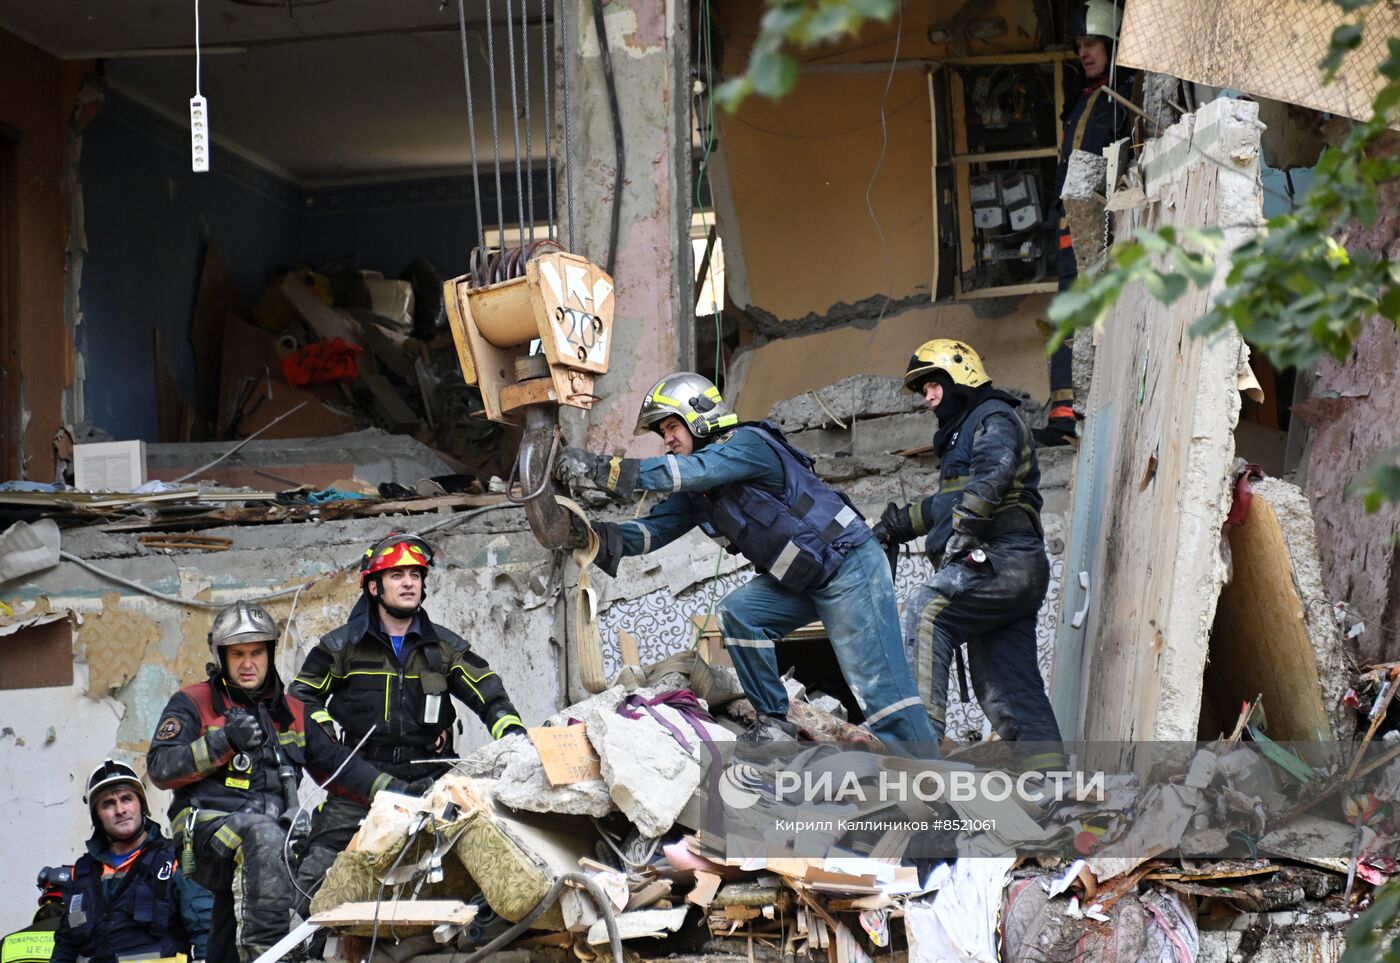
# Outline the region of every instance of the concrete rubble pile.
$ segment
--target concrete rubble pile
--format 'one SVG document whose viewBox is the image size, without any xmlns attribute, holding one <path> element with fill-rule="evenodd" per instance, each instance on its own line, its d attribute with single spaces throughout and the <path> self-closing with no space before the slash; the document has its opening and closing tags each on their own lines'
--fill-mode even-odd
<svg viewBox="0 0 1400 963">
<path fill-rule="evenodd" d="M 990 829 L 940 837 L 954 858 L 900 858 L 883 833 L 838 830 L 819 848 L 797 833 L 745 856 L 733 785 L 760 797 L 752 812 L 776 814 L 777 775 L 752 761 L 733 740 L 749 708 L 741 699 L 713 707 L 690 692 L 691 677 L 716 671 L 692 658 L 672 659 L 557 713 L 539 730 L 487 746 L 458 763 L 424 800 L 382 795 L 352 848 L 340 857 L 312 910 L 322 914 L 350 901 L 459 900 L 477 911 L 470 923 L 441 927 L 396 950 L 393 934 L 381 926 L 377 945 L 393 959 L 424 953 L 476 952 L 529 916 L 533 921 L 507 941 L 523 959 L 594 959 L 609 944 L 609 917 L 628 953 L 645 958 L 679 955 L 747 955 L 751 958 L 964 960 L 1125 959 L 1175 961 L 1238 959 L 1240 945 L 1313 946 L 1333 959 L 1345 921 L 1395 871 L 1393 807 L 1400 796 L 1400 759 L 1370 753 L 1359 766 L 1374 777 L 1367 792 L 1335 792 L 1351 758 L 1305 760 L 1262 734 L 1260 705 L 1246 705 L 1235 732 L 1210 744 L 1171 746 L 1144 779 L 1128 768 L 1048 804 L 925 803 L 924 818 L 959 817 Z M 812 721 L 806 766 L 830 764 L 850 751 L 878 752 L 874 738 L 798 696 L 792 718 Z M 931 763 L 882 762 L 910 772 L 1004 768 L 1008 743 L 955 747 L 949 760 Z M 816 822 L 851 815 L 849 804 L 812 802 L 801 813 Z M 906 804 L 862 809 L 860 817 L 912 815 Z M 345 936 L 342 959 L 364 958 L 365 937 Z M 1357 861 L 1329 855 L 1356 844 Z M 563 752 L 550 735 L 575 737 Z M 597 886 L 586 888 L 566 874 L 581 874 Z M 724 812 L 709 804 L 717 788 Z"/>
</svg>

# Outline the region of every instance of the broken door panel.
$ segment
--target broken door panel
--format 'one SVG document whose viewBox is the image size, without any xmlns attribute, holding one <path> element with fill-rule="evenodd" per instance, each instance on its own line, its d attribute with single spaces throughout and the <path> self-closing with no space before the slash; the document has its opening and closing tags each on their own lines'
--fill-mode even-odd
<svg viewBox="0 0 1400 963">
<path fill-rule="evenodd" d="M 1222 526 L 1229 507 L 1235 429 L 1240 405 L 1236 374 L 1243 346 L 1234 329 L 1212 338 L 1192 337 L 1189 326 L 1208 308 L 1210 293 L 1194 289 L 1165 306 L 1136 285 L 1126 291 L 1101 332 L 1086 412 L 1103 418 L 1106 443 L 1094 457 L 1102 461 L 1104 484 L 1101 506 L 1092 521 L 1100 530 L 1092 544 L 1099 574 L 1086 620 L 1080 737 L 1093 740 L 1192 740 L 1196 734 L 1208 640 L 1226 570 L 1220 551 Z M 1251 234 L 1260 217 L 1257 105 L 1224 99 L 1207 105 L 1147 145 L 1143 155 L 1145 200 L 1118 214 L 1115 234 L 1122 239 L 1140 228 L 1223 226 L 1228 250 Z M 1088 538 L 1090 521 L 1082 520 L 1075 537 Z M 1221 256 L 1217 286 L 1228 268 L 1228 256 Z"/>
</svg>

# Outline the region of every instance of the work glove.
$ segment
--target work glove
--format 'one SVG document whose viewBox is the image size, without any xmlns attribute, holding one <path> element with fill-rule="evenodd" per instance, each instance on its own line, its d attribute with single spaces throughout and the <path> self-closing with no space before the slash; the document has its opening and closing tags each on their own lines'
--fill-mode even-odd
<svg viewBox="0 0 1400 963">
<path fill-rule="evenodd" d="M 568 484 L 571 480 L 586 479 L 598 488 L 620 498 L 630 499 L 636 489 L 640 468 L 640 460 L 615 456 L 611 457 L 577 448 L 565 447 L 560 452 L 556 460 L 556 476 Z"/>
<path fill-rule="evenodd" d="M 622 535 L 619 523 L 603 522 L 594 525 L 594 530 L 600 540 L 599 549 L 593 564 L 610 576 L 616 576 L 619 564 L 624 552 Z"/>
<path fill-rule="evenodd" d="M 953 533 L 945 545 L 943 556 L 943 565 L 964 560 L 973 551 L 985 548 L 983 538 L 984 534 L 989 530 L 992 520 L 989 515 L 983 515 L 967 504 L 966 498 L 963 503 L 954 508 L 952 519 Z"/>
<path fill-rule="evenodd" d="M 314 711 L 310 714 L 310 718 L 319 725 L 322 730 L 331 741 L 335 742 L 339 742 L 339 736 L 336 730 L 333 717 L 324 709 L 319 709 Z"/>
<path fill-rule="evenodd" d="M 431 777 L 423 777 L 410 781 L 395 778 L 390 780 L 385 789 L 396 794 L 418 797 L 425 796 L 433 787 L 435 779 Z"/>
<path fill-rule="evenodd" d="M 899 545 L 916 538 L 920 533 L 916 530 L 912 517 L 912 505 L 900 506 L 893 502 L 889 502 L 873 530 L 874 537 L 886 545 Z"/>
<path fill-rule="evenodd" d="M 258 718 L 247 712 L 237 711 L 229 714 L 226 724 L 223 730 L 231 747 L 240 752 L 250 751 L 263 745 L 266 740 L 266 734 Z"/>
</svg>

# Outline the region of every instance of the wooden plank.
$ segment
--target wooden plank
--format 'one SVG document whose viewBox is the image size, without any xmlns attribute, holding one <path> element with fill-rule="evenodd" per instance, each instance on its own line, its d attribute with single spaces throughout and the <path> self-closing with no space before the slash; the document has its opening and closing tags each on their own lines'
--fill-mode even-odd
<svg viewBox="0 0 1400 963">
<path fill-rule="evenodd" d="M 1057 148 L 1045 147 L 975 153 L 952 154 L 950 158 L 951 163 L 960 165 L 967 164 L 1058 157 L 1059 152 Z"/>
<path fill-rule="evenodd" d="M 1234 706 L 1261 693 L 1267 713 L 1269 737 L 1279 741 L 1323 741 L 1333 738 L 1321 694 L 1316 657 L 1305 624 L 1303 607 L 1293 583 L 1291 560 L 1280 524 L 1272 506 L 1256 493 L 1248 516 L 1242 525 L 1226 525 L 1233 561 L 1233 580 L 1222 589 L 1209 645 L 1209 661 L 1205 673 L 1205 693 L 1221 711 L 1223 699 Z"/>
<path fill-rule="evenodd" d="M 1059 288 L 1056 281 L 1046 281 L 984 288 L 963 292 L 959 292 L 957 296 L 958 300 L 970 300 L 1000 297 L 1020 296 L 1030 294 L 1054 292 Z"/>
<path fill-rule="evenodd" d="M 377 902 L 371 901 L 348 903 L 337 908 L 313 915 L 309 921 L 324 927 L 369 926 L 377 922 L 380 927 L 393 924 L 440 925 L 464 925 L 470 923 L 478 913 L 476 907 L 457 900 L 417 900 L 389 901 Z"/>
<path fill-rule="evenodd" d="M 1144 876 L 1143 880 L 1177 880 L 1194 881 L 1241 878 L 1277 872 L 1281 867 L 1273 864 L 1266 864 L 1261 866 L 1233 866 L 1215 870 L 1195 871 L 1185 869 L 1175 870 L 1158 870 Z"/>
<path fill-rule="evenodd" d="M 240 299 L 226 263 L 221 256 L 217 246 L 211 240 L 205 247 L 197 298 L 190 327 L 190 338 L 198 371 L 196 409 L 201 424 L 217 431 L 220 387 L 219 374 L 223 367 L 222 353 L 226 342 L 224 328 L 230 318 L 242 317 Z M 201 431 L 200 437 L 210 437 Z"/>
</svg>

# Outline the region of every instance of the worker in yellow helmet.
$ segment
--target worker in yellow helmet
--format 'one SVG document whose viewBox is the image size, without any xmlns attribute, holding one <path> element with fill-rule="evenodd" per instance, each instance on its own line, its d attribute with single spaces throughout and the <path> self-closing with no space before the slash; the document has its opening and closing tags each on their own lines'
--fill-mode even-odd
<svg viewBox="0 0 1400 963">
<path fill-rule="evenodd" d="M 920 693 L 928 702 L 933 729 L 940 738 L 944 735 L 950 661 L 966 642 L 972 685 L 983 710 L 1001 739 L 1044 742 L 1021 765 L 1040 769 L 1061 767 L 1060 735 L 1037 663 L 1035 624 L 1048 587 L 1049 570 L 1040 518 L 1039 468 L 1030 431 L 1017 412 L 1018 399 L 994 387 L 978 354 L 966 342 L 937 338 L 920 346 L 909 362 L 904 381 L 907 389 L 922 396 L 938 417 L 933 449 L 940 459 L 938 491 L 904 507 L 890 502 L 874 532 L 885 544 L 899 544 L 921 536 L 936 570 L 932 580 L 912 593 L 905 606 L 904 637 Z"/>
</svg>

